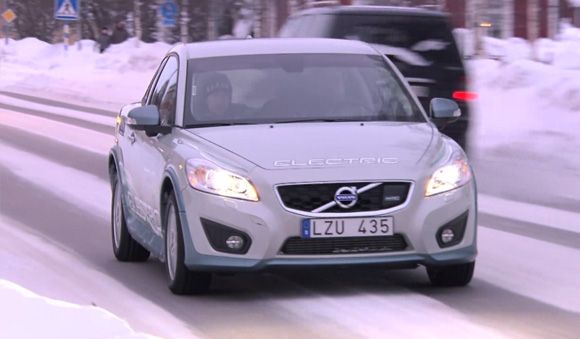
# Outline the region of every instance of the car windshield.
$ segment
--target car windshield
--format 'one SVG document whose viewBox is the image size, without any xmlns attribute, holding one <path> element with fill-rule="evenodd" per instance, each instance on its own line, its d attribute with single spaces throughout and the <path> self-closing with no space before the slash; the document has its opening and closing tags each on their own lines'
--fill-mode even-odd
<svg viewBox="0 0 580 339">
<path fill-rule="evenodd" d="M 457 65 L 461 63 L 455 42 L 448 24 L 443 18 L 392 16 L 387 17 L 378 15 L 343 15 L 339 21 L 339 26 L 335 37 L 363 41 L 372 45 L 379 51 L 390 57 L 396 63 L 403 63 L 413 66 L 425 67 Z"/>
<path fill-rule="evenodd" d="M 187 94 L 184 121 L 185 127 L 195 127 L 236 124 L 282 123 L 320 121 L 388 121 L 425 122 L 425 117 L 399 79 L 382 57 L 362 54 L 269 54 L 265 55 L 249 55 L 194 59 L 188 60 Z"/>
</svg>

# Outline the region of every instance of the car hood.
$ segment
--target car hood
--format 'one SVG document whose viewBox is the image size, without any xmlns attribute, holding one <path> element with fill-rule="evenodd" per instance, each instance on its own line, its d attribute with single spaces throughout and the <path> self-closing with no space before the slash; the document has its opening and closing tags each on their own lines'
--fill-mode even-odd
<svg viewBox="0 0 580 339">
<path fill-rule="evenodd" d="M 331 167 L 394 166 L 413 166 L 424 157 L 425 153 L 438 134 L 430 124 L 424 123 L 378 122 L 369 123 L 351 122 L 338 122 L 334 123 L 301 123 L 266 125 L 251 125 L 202 128 L 191 129 L 190 132 L 213 144 L 236 154 L 262 168 L 271 170 L 282 169 L 295 169 Z"/>
</svg>

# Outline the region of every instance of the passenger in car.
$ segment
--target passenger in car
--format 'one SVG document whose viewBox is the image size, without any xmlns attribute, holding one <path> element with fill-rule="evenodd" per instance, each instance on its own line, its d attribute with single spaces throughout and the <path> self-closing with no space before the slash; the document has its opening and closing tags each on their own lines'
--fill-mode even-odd
<svg viewBox="0 0 580 339">
<path fill-rule="evenodd" d="M 207 119 L 214 120 L 219 120 L 247 115 L 248 107 L 244 105 L 232 102 L 232 97 L 233 91 L 231 82 L 226 74 L 215 72 L 201 74 L 198 78 L 195 97 L 194 99 L 193 114 L 195 120 L 203 120 Z"/>
<path fill-rule="evenodd" d="M 211 73 L 204 79 L 201 89 L 202 93 L 201 94 L 205 99 L 207 111 L 210 115 L 224 115 L 230 109 L 232 94 L 232 89 L 230 81 L 226 75 L 219 73 Z"/>
</svg>

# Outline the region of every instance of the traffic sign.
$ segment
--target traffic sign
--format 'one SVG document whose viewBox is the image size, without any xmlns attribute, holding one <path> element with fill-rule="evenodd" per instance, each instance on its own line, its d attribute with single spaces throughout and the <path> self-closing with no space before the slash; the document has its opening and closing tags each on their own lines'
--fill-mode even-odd
<svg viewBox="0 0 580 339">
<path fill-rule="evenodd" d="M 168 27 L 174 27 L 176 24 L 176 19 L 178 15 L 178 7 L 174 0 L 166 0 L 160 7 L 160 11 L 162 18 L 162 22 L 163 26 Z"/>
<path fill-rule="evenodd" d="M 176 21 L 175 19 L 163 18 L 162 22 L 163 26 L 168 27 L 175 27 L 176 25 Z"/>
<path fill-rule="evenodd" d="M 14 11 L 10 9 L 8 9 L 1 14 L 2 18 L 9 24 L 16 19 L 17 16 L 16 15 Z"/>
<path fill-rule="evenodd" d="M 80 11 L 79 2 L 81 0 L 55 0 L 55 13 L 54 17 L 58 20 L 78 20 L 80 15 Z"/>
</svg>

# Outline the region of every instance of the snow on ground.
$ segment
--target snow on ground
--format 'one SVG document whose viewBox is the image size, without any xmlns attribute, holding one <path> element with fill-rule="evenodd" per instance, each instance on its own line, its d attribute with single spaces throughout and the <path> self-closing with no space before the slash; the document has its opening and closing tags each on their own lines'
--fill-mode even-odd
<svg viewBox="0 0 580 339">
<path fill-rule="evenodd" d="M 100 217 L 108 215 L 110 210 L 110 188 L 106 181 L 93 175 L 72 168 L 66 167 L 39 156 L 22 151 L 4 144 L 0 142 L 0 163 L 16 175 L 32 183 L 49 191 L 58 193 L 60 197 L 68 201 L 73 205 L 81 206 L 94 215 Z M 76 183 L 82 183 L 82 188 L 80 189 L 74 185 L 70 185 L 71 182 Z"/>
<path fill-rule="evenodd" d="M 68 145 L 80 148 L 87 151 L 101 155 L 107 155 L 114 141 L 113 135 L 114 125 L 113 119 L 110 125 L 112 133 L 106 134 L 89 129 L 60 122 L 45 118 L 27 115 L 3 109 L 0 112 L 0 120 L 3 125 L 22 130 L 23 131 L 55 140 Z M 91 114 L 78 114 L 79 119 Z M 0 103 L 3 98 L 0 94 Z M 58 134 L 54 133 L 58 130 Z"/>
<path fill-rule="evenodd" d="M 7 338 L 54 338 L 61 337 L 80 338 L 84 337 L 105 338 L 121 337 L 126 338 L 147 338 L 151 336 L 135 333 L 124 320 L 119 319 L 111 313 L 99 307 L 89 306 L 83 306 L 42 297 L 9 281 L 0 279 L 0 298 L 4 307 L 0 308 L 0 316 L 4 322 L 0 330 L 0 336 Z M 45 320 L 50 313 L 50 321 Z"/>
<path fill-rule="evenodd" d="M 476 277 L 515 293 L 528 296 L 541 302 L 574 312 L 580 313 L 580 298 L 570 296 L 578 296 L 578 286 L 580 286 L 580 262 L 569 259 L 578 256 L 578 250 L 548 242 L 484 227 L 478 227 L 478 242 L 482 245 L 478 256 Z"/>
<path fill-rule="evenodd" d="M 26 38 L 18 41 L 13 40 L 7 45 L 0 43 L 0 87 L 6 90 L 31 93 L 40 96 L 95 105 L 117 111 L 120 103 L 126 103 L 140 100 L 162 58 L 172 46 L 162 43 L 138 43 L 133 38 L 119 45 L 113 45 L 102 54 L 95 51 L 95 41 L 83 40 L 81 44 L 82 50 L 72 45 L 66 53 L 62 44 L 51 45 L 34 38 Z"/>
<path fill-rule="evenodd" d="M 580 147 L 580 81 L 580 70 L 568 70 L 528 60 L 521 60 L 506 64 L 492 60 L 474 60 L 467 63 L 472 76 L 473 88 L 480 96 L 475 104 L 472 137 L 477 152 L 500 150 L 507 147 L 513 150 L 522 150 L 527 158 L 531 154 L 540 156 L 546 160 L 554 160 L 566 167 L 580 169 L 580 158 L 577 151 Z"/>
<path fill-rule="evenodd" d="M 512 38 L 504 40 L 488 37 L 484 38 L 484 49 L 486 57 L 472 59 L 466 62 L 472 89 L 479 93 L 479 98 L 474 104 L 472 137 L 475 153 L 498 152 L 508 149 L 518 151 L 512 152 L 527 158 L 540 158 L 544 161 L 555 161 L 565 168 L 580 169 L 580 156 L 574 156 L 580 147 L 580 83 L 580 29 L 563 24 L 556 40 L 539 39 L 532 44 L 520 38 Z M 474 47 L 472 32 L 464 30 L 455 30 L 459 46 L 466 51 L 466 55 L 473 55 Z"/>
<path fill-rule="evenodd" d="M 486 36 L 482 37 L 482 44 L 483 54 L 487 57 L 508 63 L 520 60 L 534 60 L 548 64 L 552 64 L 560 68 L 580 70 L 580 29 L 565 23 L 561 23 L 559 32 L 553 40 L 542 38 L 531 43 L 521 38 L 515 37 L 507 39 L 502 39 Z M 465 56 L 472 57 L 476 54 L 475 33 L 470 30 L 460 28 L 454 30 L 454 35 L 457 41 L 459 50 L 462 51 Z"/>
<path fill-rule="evenodd" d="M 196 333 L 166 311 L 109 276 L 94 269 L 77 255 L 31 230 L 25 226 L 0 214 L 0 263 L 0 316 L 1 321 L 0 338 L 134 338 L 151 337 L 137 333 L 131 327 L 159 336 L 170 337 L 195 337 Z M 124 315 L 122 320 L 108 311 Z"/>
</svg>

